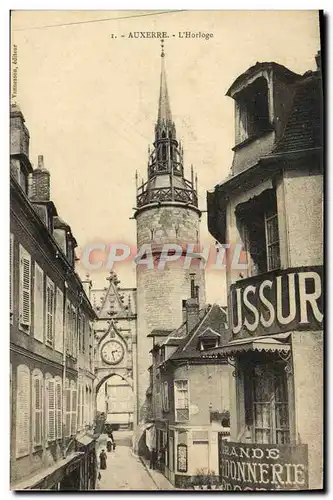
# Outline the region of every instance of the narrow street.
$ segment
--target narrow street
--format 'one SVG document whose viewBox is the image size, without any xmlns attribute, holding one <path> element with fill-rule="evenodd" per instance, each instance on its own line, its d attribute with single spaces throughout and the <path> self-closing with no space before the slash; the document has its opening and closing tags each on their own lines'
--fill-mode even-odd
<svg viewBox="0 0 333 500">
<path fill-rule="evenodd" d="M 100 490 L 159 490 L 147 471 L 139 459 L 133 455 L 131 447 L 132 443 L 132 433 L 127 431 L 114 432 L 114 436 L 116 444 L 116 451 L 107 454 L 107 470 L 101 470 Z M 98 455 L 102 449 L 106 449 L 106 435 L 101 435 L 99 440 Z"/>
</svg>

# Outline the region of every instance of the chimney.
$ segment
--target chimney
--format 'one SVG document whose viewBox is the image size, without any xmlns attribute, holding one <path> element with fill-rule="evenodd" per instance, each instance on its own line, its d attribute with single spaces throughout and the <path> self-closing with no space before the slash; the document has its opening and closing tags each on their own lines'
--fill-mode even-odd
<svg viewBox="0 0 333 500">
<path fill-rule="evenodd" d="M 30 140 L 29 132 L 25 124 L 25 120 L 23 115 L 18 105 L 11 105 L 10 116 L 10 155 L 24 154 L 28 159 L 29 155 L 29 138 Z"/>
<path fill-rule="evenodd" d="M 190 274 L 191 282 L 191 298 L 182 302 L 185 302 L 186 312 L 186 326 L 187 334 L 189 334 L 197 324 L 199 321 L 199 303 L 198 299 L 199 291 L 199 286 L 195 286 L 195 274 Z"/>
<path fill-rule="evenodd" d="M 38 155 L 38 167 L 33 171 L 30 189 L 30 196 L 31 201 L 39 201 L 43 202 L 50 201 L 50 174 L 48 170 L 44 166 L 44 160 L 43 155 Z"/>
</svg>

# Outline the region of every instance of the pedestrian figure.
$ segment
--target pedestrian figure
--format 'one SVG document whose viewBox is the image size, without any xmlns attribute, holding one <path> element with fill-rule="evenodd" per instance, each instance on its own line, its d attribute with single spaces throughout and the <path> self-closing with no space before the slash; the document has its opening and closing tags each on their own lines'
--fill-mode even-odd
<svg viewBox="0 0 333 500">
<path fill-rule="evenodd" d="M 107 468 L 106 461 L 107 463 L 107 456 L 104 449 L 103 449 L 99 456 L 100 460 L 100 469 L 103 470 Z"/>
<path fill-rule="evenodd" d="M 153 448 L 150 454 L 150 469 L 156 470 L 157 453 L 157 452 L 155 448 Z"/>
<path fill-rule="evenodd" d="M 107 443 L 107 451 L 110 452 L 112 451 L 113 447 L 113 441 L 110 434 L 108 434 Z"/>
</svg>

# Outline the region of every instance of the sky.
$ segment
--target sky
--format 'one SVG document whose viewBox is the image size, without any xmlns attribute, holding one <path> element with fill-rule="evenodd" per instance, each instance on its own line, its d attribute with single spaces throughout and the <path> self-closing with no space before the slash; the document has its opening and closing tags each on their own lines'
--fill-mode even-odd
<svg viewBox="0 0 333 500">
<path fill-rule="evenodd" d="M 184 146 L 185 170 L 189 179 L 191 163 L 198 175 L 199 207 L 206 211 L 206 193 L 227 176 L 232 162 L 234 139 L 234 102 L 224 94 L 237 77 L 256 62 L 274 61 L 299 74 L 315 69 L 315 56 L 320 47 L 318 11 L 184 11 L 161 13 L 142 11 L 13 11 L 12 16 L 11 46 L 17 45 L 17 95 L 14 99 L 23 112 L 30 135 L 30 158 L 33 165 L 37 165 L 37 156 L 43 153 L 45 164 L 51 174 L 51 196 L 61 217 L 69 223 L 78 243 L 77 256 L 90 243 L 123 243 L 136 246 L 136 228 L 133 216 L 135 204 L 135 172 L 146 179 L 148 146 L 152 144 L 157 113 L 160 71 L 160 44 L 157 39 L 147 38 L 129 39 L 129 32 L 166 31 L 170 36 L 165 41 L 167 79 L 172 112 L 178 136 Z M 227 304 L 224 270 L 206 270 L 206 301 Z M 116 267 L 122 286 L 135 287 L 135 274 L 131 265 L 119 263 Z M 203 213 L 201 224 L 201 243 L 214 245 L 214 239 L 208 234 L 206 213 Z M 89 274 L 96 286 L 106 286 L 105 278 L 108 272 L 105 268 Z M 178 34 L 184 31 L 212 33 L 212 38 L 179 38 Z M 83 277 L 86 271 L 78 265 L 78 273 Z"/>
</svg>

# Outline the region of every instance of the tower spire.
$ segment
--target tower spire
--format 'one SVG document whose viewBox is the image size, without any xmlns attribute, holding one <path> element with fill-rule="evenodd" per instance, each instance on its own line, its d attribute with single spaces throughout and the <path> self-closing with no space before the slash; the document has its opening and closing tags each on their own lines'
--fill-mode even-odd
<svg viewBox="0 0 333 500">
<path fill-rule="evenodd" d="M 168 92 L 166 75 L 165 64 L 164 40 L 161 40 L 161 66 L 160 87 L 160 91 L 158 111 L 158 118 L 157 123 L 158 125 L 166 124 L 171 125 L 172 121 L 172 117 L 170 104 Z"/>
</svg>

